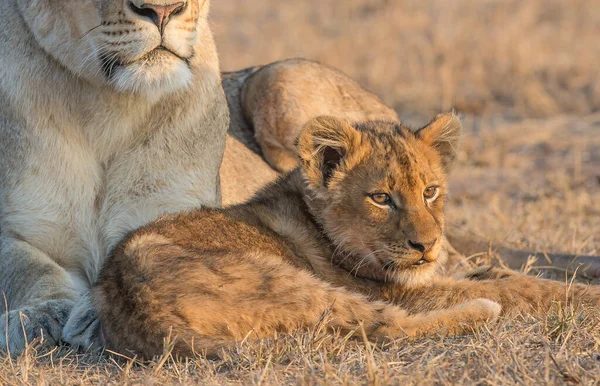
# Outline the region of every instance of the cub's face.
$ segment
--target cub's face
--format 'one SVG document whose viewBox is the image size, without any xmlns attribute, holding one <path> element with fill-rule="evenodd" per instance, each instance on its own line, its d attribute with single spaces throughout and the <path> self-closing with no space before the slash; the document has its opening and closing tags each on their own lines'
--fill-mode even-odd
<svg viewBox="0 0 600 386">
<path fill-rule="evenodd" d="M 302 133 L 298 144 L 309 192 L 311 209 L 336 247 L 335 260 L 355 275 L 378 280 L 401 282 L 408 285 L 414 285 L 428 281 L 443 267 L 446 257 L 442 250 L 442 240 L 444 227 L 443 206 L 447 190 L 447 174 L 455 156 L 461 129 L 460 121 L 455 115 L 439 115 L 427 126 L 415 132 L 395 123 L 383 122 L 368 122 L 352 126 L 346 122 L 332 118 L 322 117 L 311 121 Z"/>
<path fill-rule="evenodd" d="M 94 82 L 108 84 L 122 92 L 161 94 L 179 90 L 190 83 L 192 76 L 190 61 L 198 53 L 196 47 L 205 39 L 207 45 L 213 45 L 206 19 L 210 0 L 21 0 L 19 6 L 26 22 L 42 48 L 76 75 Z M 210 51 L 214 47 L 199 47 Z"/>
</svg>

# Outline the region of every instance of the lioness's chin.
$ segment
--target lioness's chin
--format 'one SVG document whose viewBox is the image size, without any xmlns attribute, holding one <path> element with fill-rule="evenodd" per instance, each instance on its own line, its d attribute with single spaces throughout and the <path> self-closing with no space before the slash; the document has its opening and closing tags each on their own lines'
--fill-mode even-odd
<svg viewBox="0 0 600 386">
<path fill-rule="evenodd" d="M 163 58 L 158 62 L 151 62 L 142 60 L 115 68 L 111 76 L 110 82 L 119 92 L 129 92 L 139 94 L 145 94 L 157 97 L 179 91 L 188 87 L 192 80 L 192 73 L 187 63 L 180 59 L 173 56 L 169 58 Z"/>
</svg>

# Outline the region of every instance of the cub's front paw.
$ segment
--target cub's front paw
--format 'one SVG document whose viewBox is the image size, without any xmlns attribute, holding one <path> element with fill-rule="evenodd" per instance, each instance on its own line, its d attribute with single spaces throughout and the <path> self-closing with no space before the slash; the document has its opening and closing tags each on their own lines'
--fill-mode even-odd
<svg viewBox="0 0 600 386">
<path fill-rule="evenodd" d="M 486 280 L 491 280 L 502 279 L 510 277 L 519 275 L 519 273 L 515 271 L 491 266 L 483 266 L 475 269 L 469 272 L 465 275 L 465 279 L 472 280 L 479 280 L 477 281 Z"/>
<path fill-rule="evenodd" d="M 10 311 L 0 315 L 0 350 L 9 351 L 12 355 L 17 355 L 24 351 L 25 347 L 30 343 L 37 342 L 47 347 L 55 346 L 59 343 L 63 328 L 74 305 L 74 301 L 64 299 L 62 300 L 51 300 L 43 302 L 38 305 Z"/>
<path fill-rule="evenodd" d="M 74 347 L 84 350 L 100 350 L 103 346 L 103 339 L 99 320 L 96 311 L 92 305 L 90 293 L 88 292 L 81 297 L 72 310 L 62 332 L 62 340 Z"/>
<path fill-rule="evenodd" d="M 472 314 L 472 315 L 467 316 L 476 322 L 486 321 L 490 321 L 496 319 L 500 315 L 502 310 L 502 306 L 498 303 L 488 299 L 484 298 L 479 298 L 466 302 L 459 306 L 457 308 L 462 309 Z"/>
</svg>

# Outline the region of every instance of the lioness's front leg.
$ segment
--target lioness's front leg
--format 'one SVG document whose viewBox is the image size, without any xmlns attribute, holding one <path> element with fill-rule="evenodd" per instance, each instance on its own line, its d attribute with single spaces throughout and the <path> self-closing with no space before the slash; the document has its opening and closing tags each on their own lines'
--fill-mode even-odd
<svg viewBox="0 0 600 386">
<path fill-rule="evenodd" d="M 60 339 L 63 326 L 78 295 L 75 285 L 65 270 L 59 266 L 44 253 L 26 242 L 3 235 L 0 241 L 0 349 L 16 354 L 22 351 L 26 345 L 37 339 L 54 346 Z"/>
<path fill-rule="evenodd" d="M 205 100 L 215 104 L 214 109 L 198 110 L 194 104 L 179 108 L 180 118 L 187 118 L 177 126 L 168 126 L 156 131 L 144 141 L 135 145 L 127 152 L 115 158 L 106 170 L 107 178 L 99 219 L 101 237 L 107 250 L 111 250 L 127 233 L 165 214 L 182 211 L 201 206 L 219 206 L 221 199 L 219 189 L 219 168 L 225 143 L 225 136 L 228 123 L 227 110 L 218 108 L 224 96 L 217 77 L 212 82 L 212 90 L 209 79 L 204 79 L 207 96 Z M 63 331 L 63 339 L 72 345 L 87 347 L 98 341 L 98 328 L 92 317 L 95 311 L 85 297 L 77 303 Z M 168 111 L 156 108 L 154 121 L 161 122 L 168 115 Z"/>
<path fill-rule="evenodd" d="M 579 305 L 586 305 L 600 308 L 600 287 L 576 283 L 564 283 L 552 280 L 542 279 L 521 274 L 515 271 L 492 269 L 488 267 L 480 269 L 463 279 L 442 278 L 428 286 L 413 288 L 391 285 L 383 290 L 383 297 L 413 312 L 419 312 L 438 309 L 462 303 L 469 300 L 483 297 L 495 301 L 502 305 L 504 314 L 512 314 L 525 313 L 536 316 L 542 316 L 552 309 L 558 302 Z"/>
</svg>

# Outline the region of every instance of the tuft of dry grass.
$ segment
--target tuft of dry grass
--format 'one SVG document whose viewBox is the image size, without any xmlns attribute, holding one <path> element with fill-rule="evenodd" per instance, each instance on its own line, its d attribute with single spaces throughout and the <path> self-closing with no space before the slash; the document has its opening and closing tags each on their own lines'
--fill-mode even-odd
<svg viewBox="0 0 600 386">
<path fill-rule="evenodd" d="M 458 164 L 452 177 L 448 221 L 492 239 L 505 240 L 520 248 L 600 255 L 600 72 L 597 65 L 600 54 L 600 13 L 592 0 L 454 0 L 352 0 L 256 1 L 224 0 L 212 2 L 213 25 L 225 71 L 295 56 L 308 57 L 340 68 L 378 94 L 402 115 L 420 125 L 437 112 L 455 107 L 466 113 L 466 133 Z M 0 354 L 0 385 L 59 384 L 381 384 L 600 384 L 600 316 L 597 310 L 573 309 L 566 305 L 539 321 L 528 317 L 500 321 L 462 337 L 438 337 L 378 345 L 322 331 L 317 327 L 310 331 L 255 342 L 249 341 L 227 350 L 219 361 L 200 357 L 177 362 L 169 353 L 149 364 L 132 359 L 72 353 L 66 346 L 49 351 L 37 350 L 35 345 L 17 359 Z"/>
</svg>

